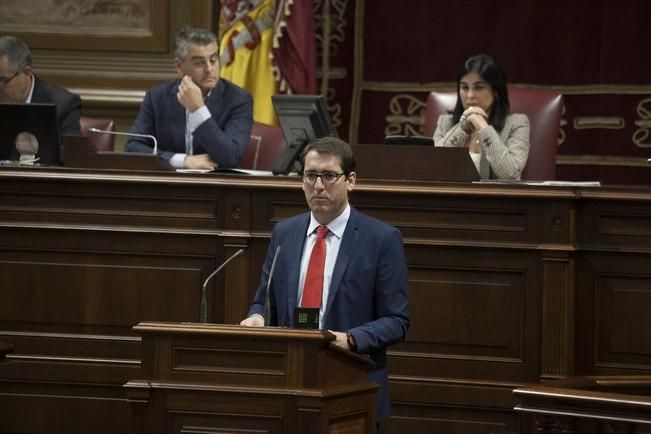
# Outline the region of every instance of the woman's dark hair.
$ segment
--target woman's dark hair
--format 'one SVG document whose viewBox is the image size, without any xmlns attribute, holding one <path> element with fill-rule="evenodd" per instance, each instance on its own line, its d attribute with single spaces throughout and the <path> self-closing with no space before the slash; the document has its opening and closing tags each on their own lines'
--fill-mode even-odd
<svg viewBox="0 0 651 434">
<path fill-rule="evenodd" d="M 453 124 L 457 124 L 464 110 L 460 95 L 460 83 L 462 78 L 466 75 L 472 72 L 477 72 L 483 81 L 490 85 L 494 94 L 494 101 L 489 116 L 488 123 L 494 127 L 497 132 L 501 131 L 503 127 L 510 110 L 506 81 L 506 77 L 501 67 L 492 56 L 484 54 L 480 54 L 471 57 L 466 60 L 460 73 L 457 78 L 457 101 L 453 115 Z"/>
</svg>

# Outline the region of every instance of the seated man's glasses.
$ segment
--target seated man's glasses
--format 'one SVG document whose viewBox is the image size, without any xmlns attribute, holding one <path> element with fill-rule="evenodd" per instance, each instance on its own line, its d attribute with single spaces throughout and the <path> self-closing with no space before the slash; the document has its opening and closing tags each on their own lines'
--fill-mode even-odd
<svg viewBox="0 0 651 434">
<path fill-rule="evenodd" d="M 305 172 L 303 175 L 303 179 L 305 183 L 312 185 L 316 184 L 316 182 L 319 177 L 324 185 L 334 184 L 342 175 L 345 175 L 345 173 L 327 172 L 320 173 L 314 172 Z"/>
<path fill-rule="evenodd" d="M 6 85 L 18 75 L 21 71 L 19 70 L 9 77 L 4 77 L 0 78 L 0 86 L 4 86 Z"/>
</svg>

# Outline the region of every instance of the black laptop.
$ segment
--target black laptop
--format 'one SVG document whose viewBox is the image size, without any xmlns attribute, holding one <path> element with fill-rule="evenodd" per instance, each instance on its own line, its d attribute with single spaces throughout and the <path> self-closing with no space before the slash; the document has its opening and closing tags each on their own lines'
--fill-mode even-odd
<svg viewBox="0 0 651 434">
<path fill-rule="evenodd" d="M 55 104 L 39 103 L 0 103 L 0 158 L 3 162 L 12 161 L 16 162 L 21 158 L 16 146 L 16 139 L 20 135 L 19 139 L 38 143 L 38 149 L 35 155 L 37 164 L 46 165 L 60 165 L 60 137 Z"/>
</svg>

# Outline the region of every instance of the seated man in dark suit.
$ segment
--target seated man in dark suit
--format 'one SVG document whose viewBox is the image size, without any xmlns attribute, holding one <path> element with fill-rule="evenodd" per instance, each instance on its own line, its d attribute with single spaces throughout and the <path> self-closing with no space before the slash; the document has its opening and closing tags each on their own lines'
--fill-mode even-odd
<svg viewBox="0 0 651 434">
<path fill-rule="evenodd" d="M 207 30 L 186 26 L 177 33 L 175 44 L 175 67 L 181 78 L 152 88 L 147 93 L 130 133 L 152 135 L 158 140 L 158 155 L 176 168 L 211 169 L 218 167 L 238 167 L 249 141 L 253 120 L 252 116 L 253 102 L 249 93 L 233 84 L 220 78 L 219 50 L 216 35 Z M 152 152 L 153 141 L 145 137 L 131 137 L 124 148 L 131 152 Z"/>
<path fill-rule="evenodd" d="M 56 103 L 60 131 L 60 135 L 80 135 L 80 124 L 81 100 L 79 96 L 59 87 L 48 84 L 36 76 L 32 68 L 32 59 L 30 50 L 25 43 L 11 36 L 1 36 L 0 41 L 0 103 Z"/>
</svg>

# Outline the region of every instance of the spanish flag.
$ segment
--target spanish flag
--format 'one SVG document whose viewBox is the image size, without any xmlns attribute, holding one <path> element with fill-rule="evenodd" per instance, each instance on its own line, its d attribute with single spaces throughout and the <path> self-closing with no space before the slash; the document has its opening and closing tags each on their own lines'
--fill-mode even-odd
<svg viewBox="0 0 651 434">
<path fill-rule="evenodd" d="M 314 94 L 316 90 L 316 63 L 314 25 L 314 18 L 312 12 L 312 0 L 222 0 L 220 20 L 221 72 L 222 77 L 248 90 L 254 98 L 254 121 L 277 126 L 277 122 L 271 101 L 271 96 L 278 93 Z"/>
</svg>

